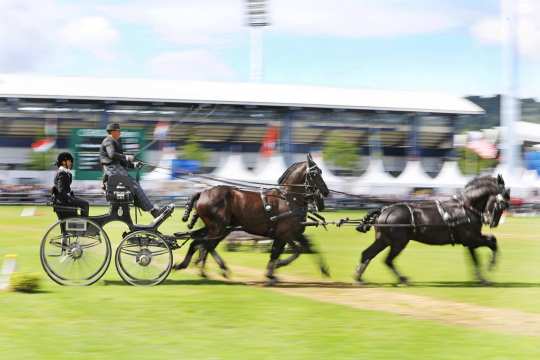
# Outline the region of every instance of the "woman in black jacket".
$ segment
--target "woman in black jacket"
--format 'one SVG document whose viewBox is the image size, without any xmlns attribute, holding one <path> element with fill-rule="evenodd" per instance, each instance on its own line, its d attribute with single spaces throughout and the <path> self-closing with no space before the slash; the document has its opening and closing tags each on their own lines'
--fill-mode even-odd
<svg viewBox="0 0 540 360">
<path fill-rule="evenodd" d="M 53 191 L 55 198 L 55 203 L 61 205 L 73 207 L 77 207 L 81 209 L 81 216 L 87 217 L 89 213 L 89 203 L 85 200 L 74 196 L 72 189 L 71 191 L 72 175 L 71 171 L 73 164 L 73 156 L 68 152 L 63 152 L 58 155 L 56 164 L 58 168 L 58 171 L 55 177 Z"/>
</svg>

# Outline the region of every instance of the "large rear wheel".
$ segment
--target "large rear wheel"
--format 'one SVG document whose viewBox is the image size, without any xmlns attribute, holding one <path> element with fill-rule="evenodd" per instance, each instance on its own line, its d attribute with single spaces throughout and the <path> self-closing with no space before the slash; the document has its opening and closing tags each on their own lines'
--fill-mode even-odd
<svg viewBox="0 0 540 360">
<path fill-rule="evenodd" d="M 172 269 L 173 261 L 173 257 L 172 252 L 167 242 L 157 233 L 150 231 L 137 231 L 127 235 L 119 245 L 116 251 L 115 263 L 118 273 L 124 281 L 132 285 L 141 286 L 151 286 L 160 284 L 166 279 Z"/>
<path fill-rule="evenodd" d="M 111 258 L 111 245 L 108 237 L 104 230 L 94 222 L 86 218 L 77 217 L 60 220 L 51 226 L 41 241 L 40 252 L 40 259 L 44 270 L 51 279 L 61 285 L 75 285 L 80 286 L 91 285 L 100 279 L 107 271 Z"/>
</svg>

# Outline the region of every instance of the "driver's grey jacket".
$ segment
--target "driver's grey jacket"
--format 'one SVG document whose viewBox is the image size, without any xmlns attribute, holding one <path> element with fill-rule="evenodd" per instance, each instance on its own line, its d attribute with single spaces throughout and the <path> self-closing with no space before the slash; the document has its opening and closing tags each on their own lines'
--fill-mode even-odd
<svg viewBox="0 0 540 360">
<path fill-rule="evenodd" d="M 100 163 L 102 164 L 104 171 L 106 175 L 122 175 L 127 176 L 128 174 L 127 169 L 133 167 L 127 160 L 125 155 L 124 155 L 122 146 L 120 142 L 109 135 L 102 142 L 100 148 Z"/>
</svg>

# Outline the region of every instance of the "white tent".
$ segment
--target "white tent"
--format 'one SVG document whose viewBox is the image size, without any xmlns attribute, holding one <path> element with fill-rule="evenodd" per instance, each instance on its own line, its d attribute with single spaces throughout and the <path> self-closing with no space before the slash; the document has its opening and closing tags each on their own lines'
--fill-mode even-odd
<svg viewBox="0 0 540 360">
<path fill-rule="evenodd" d="M 443 191 L 446 190 L 453 190 L 464 187 L 468 180 L 461 172 L 459 169 L 457 161 L 448 161 L 443 164 L 443 167 L 439 173 L 433 180 L 437 188 Z"/>
<path fill-rule="evenodd" d="M 227 179 L 245 181 L 256 181 L 254 174 L 246 168 L 242 159 L 242 155 L 233 153 L 228 156 L 225 160 L 220 162 L 222 164 L 211 174 L 214 176 Z"/>
<path fill-rule="evenodd" d="M 313 159 L 322 172 L 322 176 L 324 180 L 328 187 L 335 190 L 342 191 L 346 183 L 344 179 L 340 177 L 333 174 L 326 165 L 322 156 L 323 155 L 319 153 L 315 153 L 311 155 Z"/>
<path fill-rule="evenodd" d="M 408 161 L 402 173 L 395 179 L 395 183 L 397 186 L 413 188 L 414 187 L 435 187 L 436 185 L 433 180 L 425 172 L 422 166 L 421 161 L 417 160 L 411 160 L 413 161 Z"/>
<path fill-rule="evenodd" d="M 370 194 L 374 195 L 389 194 L 395 193 L 391 185 L 395 183 L 395 178 L 385 172 L 382 159 L 371 158 L 365 173 L 352 183 L 352 192 L 358 194 Z"/>
<path fill-rule="evenodd" d="M 260 157 L 256 166 L 255 175 L 256 181 L 261 182 L 267 183 L 276 184 L 279 178 L 285 171 L 287 167 L 283 158 L 279 153 L 270 157 Z"/>
</svg>

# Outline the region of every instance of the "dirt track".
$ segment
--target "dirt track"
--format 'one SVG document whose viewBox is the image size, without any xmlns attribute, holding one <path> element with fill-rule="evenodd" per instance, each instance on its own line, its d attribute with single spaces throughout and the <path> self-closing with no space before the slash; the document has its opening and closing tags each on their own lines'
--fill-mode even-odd
<svg viewBox="0 0 540 360">
<path fill-rule="evenodd" d="M 269 290 L 292 296 L 302 297 L 329 303 L 347 306 L 358 309 L 387 312 L 417 319 L 428 320 L 444 323 L 498 332 L 532 336 L 540 336 L 540 314 L 530 313 L 512 309 L 496 308 L 457 302 L 424 296 L 409 294 L 404 292 L 400 293 L 379 288 L 370 288 L 358 286 L 351 283 L 340 283 L 329 281 L 323 281 L 280 274 L 281 283 L 273 287 L 265 287 Z M 227 281 L 239 282 L 252 286 L 265 286 L 263 271 L 245 267 L 233 266 L 232 279 Z M 216 275 L 211 278 L 222 279 Z"/>
</svg>

